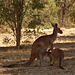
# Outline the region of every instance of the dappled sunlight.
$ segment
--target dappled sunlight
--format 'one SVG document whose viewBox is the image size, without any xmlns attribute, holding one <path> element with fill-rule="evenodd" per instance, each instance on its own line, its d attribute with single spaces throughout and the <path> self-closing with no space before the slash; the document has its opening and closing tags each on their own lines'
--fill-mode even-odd
<svg viewBox="0 0 75 75">
<path fill-rule="evenodd" d="M 67 73 L 71 75 L 71 73 L 75 73 L 74 72 L 75 67 L 74 69 L 75 61 L 75 39 L 74 32 L 70 37 L 68 34 L 58 35 L 58 37 L 56 41 L 54 43 L 54 47 L 55 47 L 59 48 L 63 50 L 65 55 L 64 59 L 64 63 L 63 66 L 65 69 L 63 72 L 61 69 L 57 68 L 57 62 L 55 66 L 48 66 L 49 62 L 49 60 L 46 56 L 44 59 L 44 65 L 43 67 L 39 67 L 39 61 L 37 60 L 35 60 L 33 64 L 28 67 L 20 67 L 10 68 L 6 68 L 0 67 L 0 71 L 1 71 L 0 73 L 6 73 L 4 74 L 11 73 L 15 73 L 19 74 L 20 73 L 24 73 L 28 75 L 29 74 L 33 75 L 33 73 L 36 74 L 35 72 L 44 73 L 42 72 L 47 73 L 47 72 L 49 73 L 53 73 L 55 70 L 55 74 L 58 73 L 62 73 L 63 75 Z M 37 36 L 31 35 L 33 34 L 28 34 L 27 36 L 27 34 L 23 36 L 20 49 L 16 49 L 14 44 L 12 44 L 12 42 L 5 45 L 6 44 L 0 43 L 1 48 L 0 46 L 0 60 L 1 60 L 0 64 L 1 66 L 3 65 L 7 65 L 17 63 L 22 64 L 20 63 L 25 63 L 29 60 L 31 52 L 32 43 L 33 43 L 35 39 L 42 35 L 45 35 L 46 33 L 46 31 L 48 32 L 50 31 L 48 31 L 46 29 L 45 34 L 40 33 L 42 34 L 37 34 Z M 34 66 L 38 65 L 37 66 L 37 67 Z M 25 37 L 26 35 L 26 39 Z M 65 29 L 64 30 L 65 32 Z M 72 34 L 72 31 L 71 32 Z"/>
<path fill-rule="evenodd" d="M 22 45 L 25 44 L 23 45 L 32 44 L 35 40 L 36 39 L 41 36 L 43 35 L 47 35 L 48 33 L 48 35 L 52 33 L 53 29 L 45 29 L 41 30 L 43 32 L 39 33 L 41 32 L 37 33 L 36 34 L 35 36 L 34 33 L 30 32 L 31 33 L 26 33 L 22 34 L 21 43 Z M 73 43 L 75 42 L 74 37 L 75 39 L 75 28 L 66 29 L 64 28 L 60 28 L 63 30 L 63 34 L 58 34 L 58 38 L 56 39 L 55 43 L 70 43 L 74 42 Z M 7 47 L 11 46 L 15 46 L 16 45 L 14 37 L 10 34 L 0 34 L 1 38 L 0 36 L 0 47 L 4 47 L 9 46 Z M 7 38 L 9 40 L 6 42 L 3 40 L 5 39 Z M 64 42 L 64 41 L 65 41 L 66 42 Z"/>
<path fill-rule="evenodd" d="M 0 0 L 0 75 L 75 75 L 75 0 Z M 54 65 L 52 66 L 49 59 L 49 54 L 51 54 L 51 56 L 50 57 L 55 60 L 56 57 L 58 58 Z M 56 53 L 52 55 L 50 51 L 49 53 L 49 49 L 53 49 L 52 48 L 58 48 L 57 51 L 53 51 Z M 44 57 L 43 64 L 42 61 L 42 56 L 45 55 Z M 38 60 L 40 57 L 41 61 Z M 50 48 L 49 44 L 52 47 Z M 64 56 L 64 60 L 62 61 L 63 58 Z M 61 65 L 61 60 L 62 62 L 62 64 Z M 47 53 L 48 55 L 45 54 Z M 57 56 L 55 56 L 56 54 Z M 34 60 L 35 58 L 35 62 Z M 59 60 L 59 64 L 58 62 Z M 40 66 L 39 64 L 40 62 Z M 26 67 L 27 66 L 29 67 Z"/>
<path fill-rule="evenodd" d="M 63 58 L 66 60 L 68 59 L 71 60 L 75 60 L 75 56 L 70 56 L 68 57 Z"/>
</svg>

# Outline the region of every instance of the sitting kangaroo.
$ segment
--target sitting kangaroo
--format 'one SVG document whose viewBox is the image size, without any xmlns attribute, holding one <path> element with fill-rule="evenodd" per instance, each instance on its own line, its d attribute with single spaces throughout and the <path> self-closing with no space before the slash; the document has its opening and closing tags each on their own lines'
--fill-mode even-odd
<svg viewBox="0 0 75 75">
<path fill-rule="evenodd" d="M 58 48 L 56 48 L 51 51 L 53 52 L 49 52 L 49 51 L 45 53 L 48 55 L 48 56 L 50 60 L 50 63 L 52 60 L 54 65 L 55 60 L 58 60 L 59 64 L 59 68 L 64 69 L 61 65 L 62 63 L 63 58 L 64 60 L 64 51 Z"/>
<path fill-rule="evenodd" d="M 35 40 L 33 44 L 32 45 L 31 55 L 29 61 L 26 63 L 21 65 L 26 66 L 28 66 L 33 63 L 33 60 L 34 62 L 35 58 L 40 59 L 40 65 L 42 65 L 43 57 L 44 56 L 47 49 L 48 48 L 49 48 L 51 44 L 51 49 L 53 49 L 53 43 L 56 39 L 57 37 L 57 33 L 63 34 L 61 33 L 63 33 L 62 30 L 61 31 L 57 24 L 56 22 L 54 26 L 54 24 L 51 25 L 54 27 L 53 32 L 51 35 L 46 35 L 42 36 Z M 11 66 L 17 66 L 17 65 L 12 64 L 14 65 Z M 8 65 L 10 66 L 12 65 Z"/>
</svg>

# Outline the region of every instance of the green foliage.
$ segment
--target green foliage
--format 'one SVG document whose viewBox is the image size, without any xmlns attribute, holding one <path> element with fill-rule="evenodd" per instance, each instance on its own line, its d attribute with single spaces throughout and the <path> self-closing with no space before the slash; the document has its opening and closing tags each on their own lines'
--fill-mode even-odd
<svg viewBox="0 0 75 75">
<path fill-rule="evenodd" d="M 2 6 L 3 4 L 2 8 L 1 6 L 2 9 L 0 13 L 0 19 L 2 19 L 8 23 L 9 22 L 14 22 L 15 20 L 13 17 L 15 12 L 14 11 L 12 8 L 9 8 L 12 6 L 9 1 L 9 4 L 7 5 L 3 2 Z"/>
<path fill-rule="evenodd" d="M 68 15 L 67 14 L 64 16 L 65 19 L 66 21 L 69 17 L 73 23 L 74 21 L 75 23 L 75 11 L 74 7 L 75 9 L 75 4 L 73 3 L 72 5 L 71 2 L 75 0 L 26 0 L 27 1 L 23 0 L 24 1 L 24 5 L 22 6 L 22 0 L 0 0 L 0 25 L 3 19 L 4 22 L 5 20 L 7 24 L 8 23 L 12 30 L 16 29 L 17 26 L 14 25 L 17 24 L 17 15 L 19 18 L 20 20 L 23 16 L 23 20 L 22 24 L 28 26 L 30 28 L 34 28 L 38 25 L 41 25 L 42 22 L 44 25 L 49 25 L 50 23 L 50 21 L 55 22 L 59 21 L 58 20 L 58 16 L 60 15 L 61 18 L 62 16 L 63 8 L 62 6 L 64 3 L 66 1 L 65 5 L 64 9 L 65 7 L 65 11 L 64 11 L 65 13 L 69 12 L 70 15 L 68 17 L 65 17 L 66 16 Z M 71 7 L 71 10 L 67 10 L 70 8 L 67 8 L 68 6 Z M 58 14 L 59 9 L 61 11 L 60 14 Z M 18 12 L 18 15 L 15 13 Z M 20 11 L 24 10 L 23 11 L 23 12 Z M 18 16 L 19 14 L 21 16 Z M 21 2 L 17 2 L 20 1 L 21 1 Z M 59 20 L 61 20 L 60 18 Z M 28 3 L 29 2 L 31 3 Z"/>
<path fill-rule="evenodd" d="M 74 24 L 75 22 L 75 9 L 70 16 L 71 16 L 71 20 Z"/>
<path fill-rule="evenodd" d="M 40 25 L 41 23 L 41 21 L 37 20 L 31 20 L 28 25 L 29 28 L 36 28 L 36 25 Z"/>
<path fill-rule="evenodd" d="M 71 19 L 72 22 L 75 23 L 75 3 L 72 8 L 71 6 L 71 11 L 72 11 L 70 15 Z"/>
<path fill-rule="evenodd" d="M 54 15 L 58 10 L 58 6 L 57 8 L 55 0 L 48 0 L 48 7 L 50 8 L 50 12 L 51 10 Z"/>
<path fill-rule="evenodd" d="M 43 19 L 47 21 L 44 22 L 46 22 L 49 23 L 47 22 L 51 23 L 48 21 L 57 22 L 57 13 L 59 8 L 56 6 L 56 4 L 55 0 L 46 0 L 48 1 L 46 5 L 45 4 L 45 8 L 43 12 L 41 12 L 45 15 L 43 15 Z"/>
<path fill-rule="evenodd" d="M 28 27 L 31 28 L 35 29 L 37 25 L 41 25 L 41 23 L 40 12 L 38 12 L 42 10 L 41 9 L 45 8 L 44 2 L 43 2 L 40 0 L 32 0 L 32 10 L 33 8 L 31 16 L 32 15 L 31 17 L 33 19 L 31 20 L 30 21 L 28 24 Z"/>
<path fill-rule="evenodd" d="M 32 0 L 32 8 L 33 10 L 38 9 L 40 9 L 45 8 L 44 3 L 39 0 Z"/>
</svg>

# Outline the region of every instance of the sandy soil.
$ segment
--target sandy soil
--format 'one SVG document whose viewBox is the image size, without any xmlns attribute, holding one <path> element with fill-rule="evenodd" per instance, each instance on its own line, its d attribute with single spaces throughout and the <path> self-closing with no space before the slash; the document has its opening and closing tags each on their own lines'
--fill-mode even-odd
<svg viewBox="0 0 75 75">
<path fill-rule="evenodd" d="M 19 63 L 24 63 L 28 61 L 29 57 L 30 57 L 31 45 L 34 40 L 41 35 L 44 35 L 42 34 L 38 34 L 35 38 L 35 36 L 31 34 L 26 35 L 28 34 L 25 35 L 29 36 L 30 35 L 30 37 L 23 36 L 22 40 L 22 44 L 25 44 L 23 45 L 22 45 L 20 49 L 16 49 L 15 47 L 10 47 L 8 46 L 12 46 L 12 42 L 7 44 L 3 44 L 2 41 L 3 37 L 6 36 L 11 37 L 10 34 L 0 34 L 1 38 L 0 36 L 0 75 L 75 75 L 75 28 L 72 28 L 68 29 L 62 28 L 63 32 L 63 34 L 62 35 L 58 35 L 58 37 L 54 44 L 54 47 L 57 47 L 62 49 L 63 51 L 64 49 L 65 57 L 63 63 L 64 63 L 63 66 L 65 69 L 63 70 L 59 68 L 58 67 L 58 62 L 56 62 L 54 66 L 48 66 L 49 62 L 49 60 L 46 56 L 44 59 L 44 66 L 39 67 L 41 66 L 39 66 L 39 61 L 37 60 L 35 60 L 33 64 L 28 67 L 22 67 L 24 66 L 20 67 L 8 68 L 3 68 L 2 65 L 8 65 L 14 63 L 18 61 L 24 60 L 26 60 Z M 44 33 L 47 34 L 51 33 L 52 32 L 52 28 L 51 30 L 44 30 Z M 29 41 L 31 42 L 26 42 Z M 9 47 L 4 47 L 7 46 Z M 25 41 L 24 39 L 25 37 Z M 15 45 L 14 43 L 13 45 Z M 36 66 L 37 64 L 37 68 Z"/>
</svg>

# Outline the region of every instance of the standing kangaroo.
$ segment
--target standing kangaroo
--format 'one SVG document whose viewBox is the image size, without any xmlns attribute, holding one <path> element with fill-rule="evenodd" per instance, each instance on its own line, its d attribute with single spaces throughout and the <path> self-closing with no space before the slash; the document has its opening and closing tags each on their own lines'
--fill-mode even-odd
<svg viewBox="0 0 75 75">
<path fill-rule="evenodd" d="M 64 51 L 58 48 L 56 48 L 51 51 L 53 52 L 49 52 L 49 51 L 45 53 L 48 55 L 48 56 L 50 60 L 50 62 L 53 61 L 53 64 L 54 66 L 55 60 L 58 60 L 59 64 L 59 68 L 64 69 L 62 66 L 62 61 L 64 58 Z"/>
<path fill-rule="evenodd" d="M 53 33 L 50 35 L 46 35 L 42 36 L 35 40 L 33 44 L 32 45 L 31 55 L 29 61 L 28 62 L 24 64 L 24 66 L 28 66 L 33 63 L 33 60 L 34 62 L 35 58 L 40 59 L 40 65 L 42 65 L 43 57 L 45 55 L 47 48 L 49 48 L 51 44 L 51 49 L 53 49 L 53 43 L 56 39 L 57 37 L 57 33 L 63 34 L 61 33 L 63 33 L 61 29 L 60 31 L 60 28 L 58 28 L 57 22 L 54 26 L 52 23 L 52 25 L 54 28 Z"/>
<path fill-rule="evenodd" d="M 51 35 L 46 35 L 42 36 L 35 40 L 33 44 L 32 45 L 31 55 L 29 61 L 26 63 L 21 65 L 26 66 L 28 66 L 34 62 L 35 58 L 40 59 L 40 65 L 42 65 L 43 59 L 44 54 L 45 55 L 47 48 L 49 48 L 51 44 L 51 49 L 53 49 L 53 43 L 56 39 L 57 37 L 57 33 L 63 34 L 61 33 L 63 33 L 61 29 L 60 31 L 60 27 L 59 29 L 57 23 L 55 25 L 52 24 L 53 28 L 54 26 L 53 32 Z M 14 66 L 18 66 L 16 65 L 11 65 Z M 10 65 L 9 64 L 9 66 L 10 66 Z"/>
</svg>

